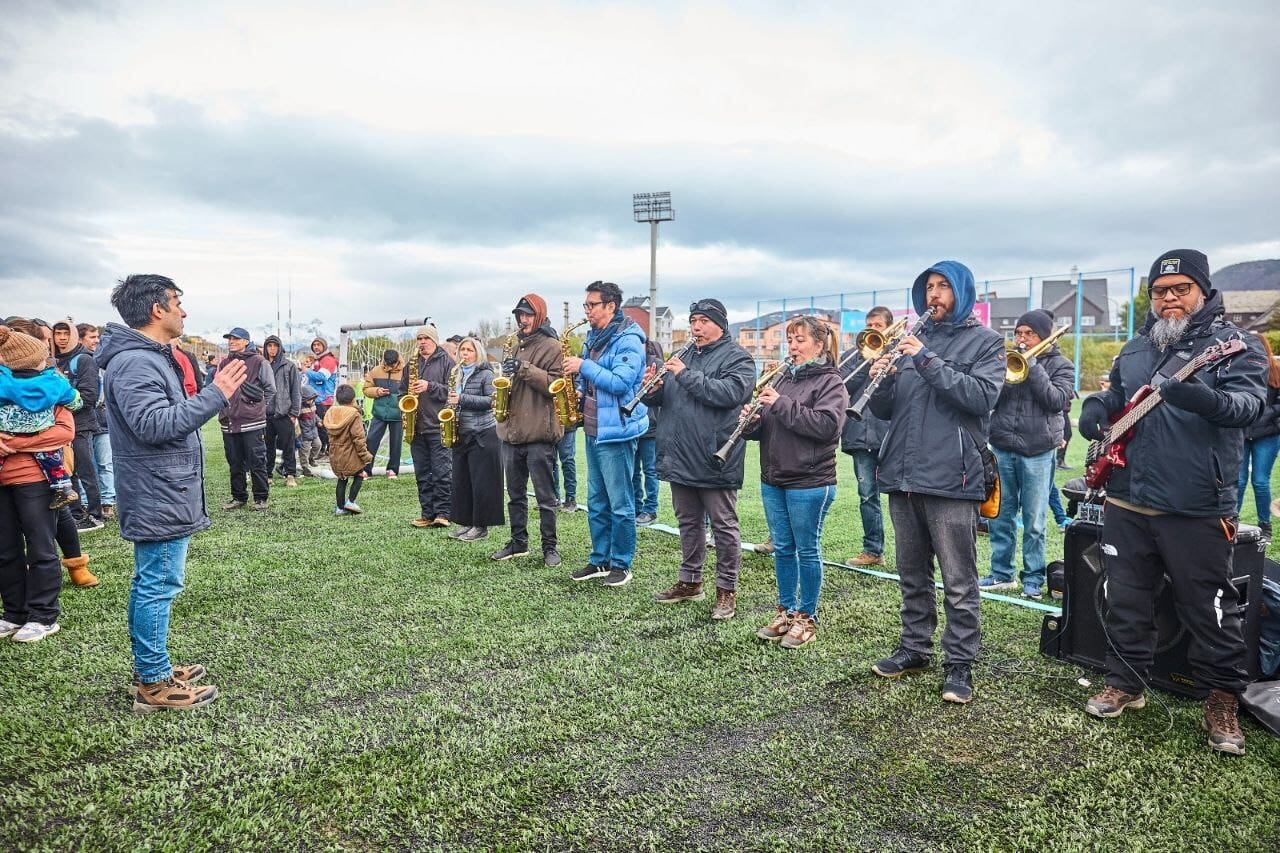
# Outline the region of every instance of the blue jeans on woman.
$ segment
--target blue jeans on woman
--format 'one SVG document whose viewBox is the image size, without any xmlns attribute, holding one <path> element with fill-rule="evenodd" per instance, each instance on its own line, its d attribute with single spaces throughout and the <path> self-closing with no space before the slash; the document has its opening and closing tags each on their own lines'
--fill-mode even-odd
<svg viewBox="0 0 1280 853">
<path fill-rule="evenodd" d="M 1243 458 L 1238 480 L 1238 493 L 1237 514 L 1243 505 L 1245 488 L 1251 482 L 1253 487 L 1258 523 L 1270 525 L 1270 505 L 1271 501 L 1270 482 L 1273 468 L 1280 450 L 1280 435 L 1272 435 L 1254 439 L 1245 440 Z"/>
<path fill-rule="evenodd" d="M 163 541 L 135 543 L 135 566 L 128 606 L 128 621 L 134 659 L 134 668 L 144 683 L 152 683 L 172 677 L 172 668 L 167 650 L 167 639 L 172 602 L 183 588 L 185 561 L 190 541 L 190 536 Z"/>
<path fill-rule="evenodd" d="M 791 612 L 803 612 L 815 618 L 822 579 L 821 538 L 825 518 L 836 496 L 835 485 L 810 488 L 783 488 L 761 482 L 762 498 L 774 551 L 774 559 L 780 606 Z"/>
</svg>

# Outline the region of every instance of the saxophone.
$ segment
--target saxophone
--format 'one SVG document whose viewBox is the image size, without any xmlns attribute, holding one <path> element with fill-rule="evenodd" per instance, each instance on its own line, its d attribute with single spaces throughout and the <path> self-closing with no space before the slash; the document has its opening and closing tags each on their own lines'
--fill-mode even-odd
<svg viewBox="0 0 1280 853">
<path fill-rule="evenodd" d="M 502 375 L 502 364 L 498 366 L 498 375 L 493 382 L 494 392 L 493 405 L 494 415 L 497 422 L 502 423 L 506 421 L 509 415 L 509 408 L 512 383 L 513 379 Z M 508 337 L 503 347 L 503 362 L 513 357 L 516 347 L 518 333 L 513 331 Z"/>
<path fill-rule="evenodd" d="M 413 441 L 415 430 L 416 416 L 419 403 L 417 394 L 412 392 L 401 396 L 397 406 L 402 414 L 404 440 L 409 443 Z M 418 353 L 414 352 L 409 369 L 409 387 L 418 379 Z"/>
<path fill-rule="evenodd" d="M 456 442 L 458 435 L 457 416 L 459 408 L 455 405 L 443 408 L 440 412 L 438 418 L 441 431 L 441 444 L 445 447 L 452 447 Z M 461 364 L 456 364 L 451 371 L 449 377 L 449 387 L 451 391 L 457 386 L 461 368 Z"/>
<path fill-rule="evenodd" d="M 578 405 L 577 391 L 572 376 L 564 376 L 554 380 L 547 389 L 552 396 L 556 415 L 561 425 L 567 429 L 572 428 L 582 421 L 583 417 Z M 571 335 L 575 330 L 589 321 L 585 318 L 565 329 L 561 337 L 562 359 L 570 356 Z"/>
</svg>

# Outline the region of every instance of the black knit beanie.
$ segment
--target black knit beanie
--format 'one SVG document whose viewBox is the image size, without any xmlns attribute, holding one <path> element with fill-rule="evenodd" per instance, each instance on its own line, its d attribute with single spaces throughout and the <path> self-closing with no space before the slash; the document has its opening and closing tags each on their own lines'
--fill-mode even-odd
<svg viewBox="0 0 1280 853">
<path fill-rule="evenodd" d="M 715 299 L 703 299 L 692 304 L 690 310 L 690 319 L 697 314 L 704 315 L 723 330 L 728 333 L 727 311 L 723 303 Z"/>
<path fill-rule="evenodd" d="M 1160 276 L 1181 274 L 1190 277 L 1201 289 L 1206 297 L 1210 294 L 1212 286 L 1208 261 L 1206 255 L 1198 250 L 1188 249 L 1176 249 L 1161 254 L 1153 264 L 1148 277 L 1148 291 Z"/>
<path fill-rule="evenodd" d="M 1025 325 L 1029 327 L 1044 341 L 1053 331 L 1053 316 L 1047 311 L 1043 309 L 1035 309 L 1025 313 L 1018 318 L 1015 328 Z"/>
</svg>

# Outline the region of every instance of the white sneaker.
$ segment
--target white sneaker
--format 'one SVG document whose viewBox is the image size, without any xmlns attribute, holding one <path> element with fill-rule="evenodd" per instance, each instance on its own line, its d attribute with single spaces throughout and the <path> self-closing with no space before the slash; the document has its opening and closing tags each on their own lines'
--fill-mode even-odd
<svg viewBox="0 0 1280 853">
<path fill-rule="evenodd" d="M 12 635 L 15 642 L 31 643 L 40 641 L 46 637 L 56 633 L 61 629 L 57 622 L 50 625 L 46 625 L 36 622 L 28 622 Z"/>
<path fill-rule="evenodd" d="M 0 619 L 0 638 L 8 637 L 17 632 L 22 626 L 19 624 Z"/>
</svg>

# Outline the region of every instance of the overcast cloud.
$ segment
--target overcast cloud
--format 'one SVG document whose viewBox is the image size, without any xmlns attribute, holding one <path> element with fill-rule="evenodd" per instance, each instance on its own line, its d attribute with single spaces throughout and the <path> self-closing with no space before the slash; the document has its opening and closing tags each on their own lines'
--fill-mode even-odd
<svg viewBox="0 0 1280 853">
<path fill-rule="evenodd" d="M 1206 249 L 1214 266 L 1280 254 L 1280 109 L 1280 61 L 1270 40 L 1280 20 L 1274 1 L 1216 7 L 1199 4 L 918 4 L 700 4 L 606 3 L 387 4 L 357 11 L 348 4 L 219 3 L 203 10 L 158 3 L 4 3 L 0 29 L 0 304 L 2 312 L 112 319 L 107 294 L 116 277 L 143 270 L 171 275 L 186 289 L 190 328 L 201 333 L 274 321 L 277 289 L 292 286 L 294 320 L 324 319 L 326 325 L 429 314 L 451 332 L 502 314 L 527 290 L 576 303 L 586 282 L 607 277 L 635 294 L 648 288 L 648 229 L 631 221 L 631 192 L 671 189 L 678 219 L 663 226 L 659 263 L 663 301 L 679 306 L 703 294 L 722 297 L 737 318 L 753 312 L 756 299 L 901 286 L 935 259 L 957 256 L 983 278 L 1146 265 L 1162 249 L 1189 244 Z"/>
</svg>

